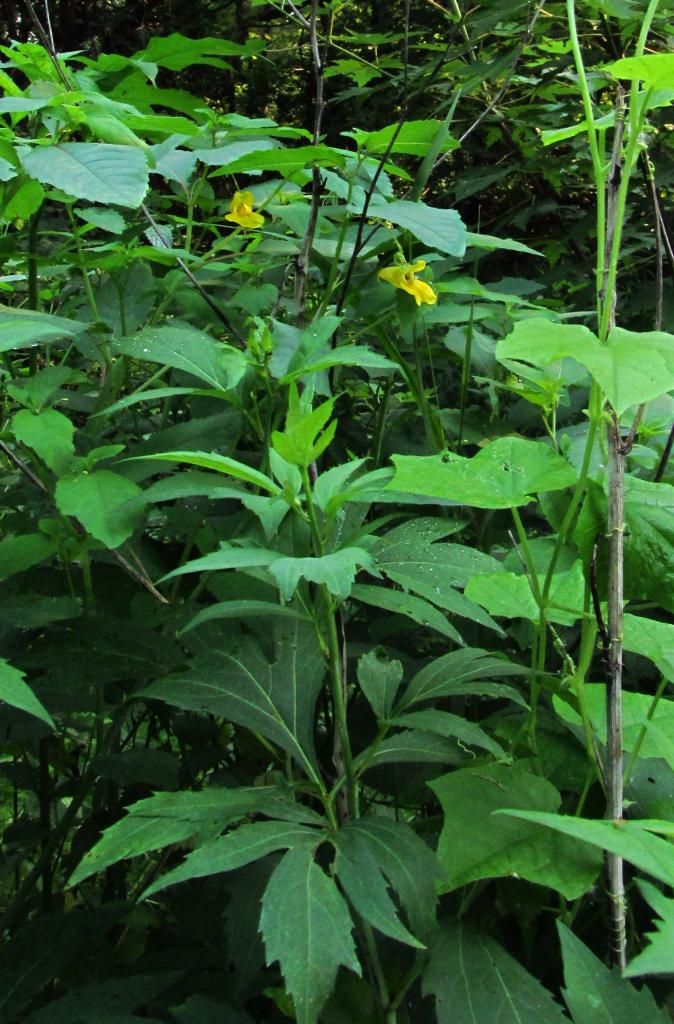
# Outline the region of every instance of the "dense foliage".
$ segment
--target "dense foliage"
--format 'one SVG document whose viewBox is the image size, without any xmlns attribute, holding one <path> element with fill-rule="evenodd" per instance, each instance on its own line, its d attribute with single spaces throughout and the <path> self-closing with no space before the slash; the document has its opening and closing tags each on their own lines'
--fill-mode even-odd
<svg viewBox="0 0 674 1024">
<path fill-rule="evenodd" d="M 282 1023 L 313 1024 L 540 1024 L 667 1021 L 674 1011 L 674 848 L 674 469 L 671 462 L 674 374 L 674 254 L 666 220 L 671 191 L 674 6 L 664 0 L 439 4 L 326 2 L 145 3 L 143 24 L 132 24 L 133 4 L 54 2 L 51 20 L 31 3 L 6 6 L 0 75 L 0 338 L 2 534 L 0 541 L 1 1024 Z"/>
</svg>

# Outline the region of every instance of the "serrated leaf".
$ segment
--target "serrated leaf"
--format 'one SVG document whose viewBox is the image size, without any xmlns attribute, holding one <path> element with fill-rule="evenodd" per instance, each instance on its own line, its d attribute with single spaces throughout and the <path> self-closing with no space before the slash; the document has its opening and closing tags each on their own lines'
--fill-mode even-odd
<svg viewBox="0 0 674 1024">
<path fill-rule="evenodd" d="M 144 198 L 148 188 L 149 171 L 145 155 L 139 148 L 123 145 L 111 145 L 100 143 L 65 142 L 55 145 L 35 147 L 23 160 L 25 170 L 39 181 L 56 187 L 77 198 L 108 205 L 112 203 L 129 208 L 137 208 Z"/>
<path fill-rule="evenodd" d="M 415 729 L 405 729 L 397 733 L 388 735 L 374 742 L 371 747 L 366 748 L 354 761 L 355 770 L 360 774 L 372 768 L 387 764 L 435 764 L 454 765 L 462 763 L 464 756 L 457 743 L 453 742 L 442 736 Z"/>
<path fill-rule="evenodd" d="M 162 582 L 177 576 L 199 572 L 206 572 L 259 567 L 267 567 L 281 557 L 278 552 L 260 548 L 240 548 L 224 545 L 223 547 L 202 557 L 188 562 L 162 577 Z"/>
<path fill-rule="evenodd" d="M 0 352 L 8 351 L 79 334 L 88 328 L 87 323 L 30 310 L 15 309 L 0 305 Z"/>
<path fill-rule="evenodd" d="M 34 694 L 30 687 L 24 682 L 24 673 L 9 663 L 4 658 L 0 658 L 0 701 L 36 717 L 45 723 L 52 729 L 57 728 L 51 716 Z"/>
<path fill-rule="evenodd" d="M 56 551 L 56 543 L 54 539 L 42 533 L 16 535 L 8 535 L 0 539 L 0 579 L 4 579 L 21 572 L 49 558 Z"/>
<path fill-rule="evenodd" d="M 645 949 L 631 961 L 623 972 L 623 977 L 630 978 L 653 974 L 674 974 L 674 901 L 652 884 L 642 879 L 637 879 L 636 883 L 642 895 L 654 910 L 658 916 L 654 921 L 655 931 L 645 933 L 649 942 Z M 662 1024 L 669 1019 L 662 1010 Z M 631 1021 L 636 1020 L 633 1015 Z"/>
<path fill-rule="evenodd" d="M 139 695 L 147 699 L 158 699 L 187 710 L 206 711 L 258 732 L 290 753 L 311 776 L 315 775 L 315 757 L 313 736 L 314 710 L 325 670 L 325 664 L 311 627 L 302 622 L 282 620 L 275 627 L 274 660 L 269 662 L 253 637 L 243 636 L 240 647 L 230 650 L 213 648 L 195 659 L 185 674 L 168 676 L 144 689 Z"/>
<path fill-rule="evenodd" d="M 501 1024 L 565 1024 L 567 1019 L 548 991 L 493 939 L 460 922 L 445 921 L 440 934 L 432 946 L 430 960 L 423 977 L 423 993 L 435 997 L 437 1024 L 484 1024 L 488 1021 L 497 1021 Z"/>
<path fill-rule="evenodd" d="M 339 967 L 343 965 L 359 975 L 361 970 L 351 933 L 353 925 L 346 905 L 333 882 L 314 861 L 312 851 L 303 847 L 287 852 L 272 875 L 263 898 L 260 926 L 264 939 L 268 963 L 279 960 L 287 991 L 292 995 L 298 1024 L 317 1024 L 322 1007 L 332 991 Z"/>
<path fill-rule="evenodd" d="M 220 602 L 206 608 L 191 619 L 181 630 L 181 634 L 186 633 L 204 623 L 210 621 L 222 619 L 231 619 L 244 620 L 261 617 L 277 617 L 298 619 L 306 621 L 306 615 L 296 609 L 266 601 L 243 599 Z"/>
<path fill-rule="evenodd" d="M 290 601 L 301 578 L 306 579 L 319 585 L 324 584 L 330 593 L 340 600 L 346 600 L 350 593 L 358 568 L 364 567 L 374 571 L 374 565 L 371 555 L 362 548 L 345 548 L 320 557 L 291 558 L 279 557 L 269 565 L 270 572 L 278 584 L 282 601 Z"/>
<path fill-rule="evenodd" d="M 206 827 L 220 831 L 228 825 L 250 814 L 261 814 L 292 822 L 321 824 L 321 818 L 306 808 L 283 798 L 282 792 L 273 786 L 226 788 L 214 787 L 197 792 L 162 793 L 136 802 L 129 807 L 127 815 L 106 830 L 93 848 L 86 853 L 73 873 L 68 884 L 72 886 L 120 861 L 184 841 L 198 834 Z"/>
<path fill-rule="evenodd" d="M 568 842 L 562 845 L 559 840 L 524 822 L 501 824 L 508 818 L 492 816 L 495 810 L 514 807 L 554 810 L 561 804 L 560 794 L 550 782 L 517 766 L 493 765 L 457 770 L 429 783 L 443 807 L 444 823 L 436 853 L 444 871 L 446 882 L 442 891 L 451 891 L 469 882 L 491 877 L 514 876 L 555 889 L 567 899 L 577 899 L 590 888 L 601 869 L 601 859 Z M 488 829 L 476 830 L 472 825 L 476 819 L 489 823 Z"/>
<path fill-rule="evenodd" d="M 387 151 L 391 154 L 402 153 L 419 157 L 424 157 L 435 142 L 439 131 L 444 126 L 441 120 L 411 120 L 403 122 L 402 127 L 399 122 L 381 129 L 369 132 L 356 130 L 351 133 L 359 146 L 369 153 L 383 153 Z M 448 152 L 460 148 L 460 144 L 447 130 L 438 147 L 438 153 Z"/>
<path fill-rule="evenodd" d="M 337 150 L 325 145 L 310 145 L 290 149 L 260 150 L 238 158 L 226 166 L 212 173 L 210 177 L 215 177 L 252 171 L 275 171 L 285 177 L 291 177 L 299 171 L 311 166 L 334 167 L 344 167 L 344 156 Z"/>
<path fill-rule="evenodd" d="M 245 464 L 226 456 L 215 453 L 188 451 L 167 451 L 155 454 L 136 456 L 137 460 L 161 461 L 198 466 L 241 480 L 274 495 L 281 494 L 280 490 L 274 482 L 264 474 Z"/>
<path fill-rule="evenodd" d="M 63 473 L 72 461 L 74 454 L 74 446 L 73 442 L 74 426 L 66 416 L 54 409 L 44 409 L 37 414 L 23 408 L 12 417 L 12 429 L 17 440 L 33 450 L 49 469 L 58 474 Z"/>
<path fill-rule="evenodd" d="M 375 715 L 379 719 L 387 719 L 391 712 L 397 692 L 403 677 L 403 669 L 401 663 L 396 660 L 388 660 L 375 649 L 360 657 L 357 666 L 357 676 L 359 684 Z"/>
<path fill-rule="evenodd" d="M 187 325 L 146 328 L 133 336 L 122 338 L 115 342 L 115 349 L 135 359 L 158 363 L 185 371 L 219 391 L 226 392 L 237 386 L 244 374 L 248 365 L 246 355 L 239 350 L 219 342 L 206 332 Z"/>
<path fill-rule="evenodd" d="M 142 518 L 142 509 L 135 500 L 142 496 L 142 489 L 130 480 L 109 470 L 97 470 L 93 472 L 71 474 L 60 479 L 55 492 L 57 506 L 64 515 L 73 515 L 91 535 L 112 550 L 118 547 L 131 536 Z"/>
<path fill-rule="evenodd" d="M 452 713 L 436 709 L 427 709 L 397 716 L 391 719 L 391 724 L 406 728 L 420 730 L 447 738 L 455 738 L 461 746 L 465 745 L 474 746 L 488 751 L 499 758 L 505 758 L 505 750 L 478 725 Z"/>
<path fill-rule="evenodd" d="M 664 1010 L 659 1010 L 650 991 L 645 987 L 638 991 L 631 983 L 621 976 L 619 970 L 606 967 L 560 920 L 556 922 L 562 949 L 565 987 L 563 995 L 575 1024 L 632 1024 L 636 1021 L 647 1021 L 651 1024 L 665 1024 L 670 1018 Z"/>
<path fill-rule="evenodd" d="M 423 496 L 447 499 L 473 507 L 494 509 L 515 507 L 529 503 L 535 494 L 561 489 L 574 485 L 576 473 L 572 466 L 548 445 L 518 437 L 502 437 L 488 444 L 470 459 L 449 452 L 432 456 L 393 456 L 396 472 L 393 480 L 388 488 Z"/>
<path fill-rule="evenodd" d="M 322 834 L 316 830 L 293 822 L 265 821 L 241 825 L 227 835 L 209 841 L 190 853 L 181 864 L 152 883 L 143 893 L 141 898 L 145 898 L 172 885 L 195 878 L 207 876 L 236 869 L 280 850 L 295 849 L 303 845 L 313 849 L 321 842 Z"/>
<path fill-rule="evenodd" d="M 513 618 L 525 618 L 538 623 L 541 617 L 541 611 L 534 597 L 528 576 L 506 572 L 493 574 L 481 574 L 473 576 L 466 588 L 466 596 L 489 611 L 492 615 Z M 585 585 L 582 563 L 578 559 L 571 569 L 553 574 L 546 612 L 546 620 L 570 626 L 582 617 Z M 543 579 L 539 577 L 539 584 L 543 584 Z"/>
<path fill-rule="evenodd" d="M 643 82 L 645 87 L 653 89 L 674 88 L 674 54 L 668 53 L 653 53 L 644 55 L 623 58 L 604 66 L 603 70 L 618 79 Z"/>
<path fill-rule="evenodd" d="M 417 948 L 426 948 L 402 924 L 387 890 L 387 884 L 379 864 L 366 838 L 356 830 L 346 826 L 335 833 L 334 841 L 337 851 L 335 869 L 341 886 L 357 913 L 380 932 L 396 940 Z"/>
<path fill-rule="evenodd" d="M 529 670 L 524 667 L 494 656 L 487 651 L 479 648 L 467 648 L 462 650 L 451 652 L 433 661 L 417 673 L 412 679 L 404 692 L 395 709 L 398 714 L 416 704 L 446 696 L 464 694 L 474 692 L 475 680 L 497 680 L 503 676 L 526 675 Z M 493 694 L 495 698 L 501 696 L 505 688 L 489 683 L 480 691 L 487 695 Z M 518 695 L 516 691 L 512 691 L 514 700 Z"/>
<path fill-rule="evenodd" d="M 379 609 L 394 612 L 409 618 L 421 625 L 439 632 L 459 644 L 463 644 L 463 640 L 457 630 L 450 624 L 442 613 L 432 605 L 421 598 L 382 587 L 359 584 L 353 584 L 350 596 L 354 599 Z"/>
</svg>

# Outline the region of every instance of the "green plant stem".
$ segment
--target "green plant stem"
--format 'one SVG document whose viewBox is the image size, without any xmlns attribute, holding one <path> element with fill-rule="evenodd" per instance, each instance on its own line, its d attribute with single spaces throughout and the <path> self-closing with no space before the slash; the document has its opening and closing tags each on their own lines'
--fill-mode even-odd
<svg viewBox="0 0 674 1024">
<path fill-rule="evenodd" d="M 359 793 L 354 771 L 347 717 L 345 685 L 342 669 L 340 649 L 336 623 L 336 606 L 327 587 L 324 583 L 319 589 L 319 593 L 323 607 L 327 635 L 328 663 L 334 724 L 333 763 L 338 776 L 344 775 L 346 783 L 347 806 L 349 817 L 359 817 Z M 313 545 L 317 557 L 322 557 L 324 553 L 324 544 L 314 505 L 312 488 L 307 467 L 302 467 L 301 472 Z"/>
<path fill-rule="evenodd" d="M 417 954 L 415 961 L 404 977 L 396 993 L 392 997 L 386 1010 L 385 1024 L 397 1024 L 397 1012 L 411 987 L 419 976 L 425 964 L 425 957 L 421 954 Z"/>
</svg>

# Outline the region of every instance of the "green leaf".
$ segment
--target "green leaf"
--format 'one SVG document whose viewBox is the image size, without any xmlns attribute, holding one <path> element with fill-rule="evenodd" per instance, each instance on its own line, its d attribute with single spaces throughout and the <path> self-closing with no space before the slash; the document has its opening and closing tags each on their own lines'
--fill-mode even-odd
<svg viewBox="0 0 674 1024">
<path fill-rule="evenodd" d="M 191 619 L 180 633 L 184 634 L 208 621 L 227 619 L 245 620 L 260 617 L 277 617 L 298 619 L 306 621 L 306 615 L 296 609 L 266 601 L 250 600 L 233 600 L 217 603 L 206 608 Z"/>
<path fill-rule="evenodd" d="M 39 210 L 44 200 L 44 190 L 38 181 L 28 178 L 12 181 L 12 185 L 5 190 L 5 201 L 0 209 L 0 219 L 8 221 L 19 219 L 27 219 Z"/>
<path fill-rule="evenodd" d="M 390 884 L 404 910 L 413 933 L 427 944 L 436 927 L 436 916 L 435 911 L 437 900 L 435 880 L 441 877 L 441 870 L 433 852 L 406 823 L 385 817 L 370 816 L 351 821 L 345 828 L 367 846 Z"/>
<path fill-rule="evenodd" d="M 437 1024 L 485 1024 L 489 1021 L 496 1021 L 500 1024 L 565 1024 L 567 1019 L 548 991 L 493 939 L 460 922 L 447 920 L 443 925 L 441 933 L 433 944 L 430 959 L 423 976 L 423 993 L 435 997 Z"/>
<path fill-rule="evenodd" d="M 215 453 L 206 453 L 191 451 L 168 451 L 150 455 L 136 456 L 136 460 L 161 461 L 199 466 L 246 482 L 262 489 L 274 495 L 282 493 L 275 483 L 264 474 L 245 464 L 231 458 Z"/>
<path fill-rule="evenodd" d="M 632 598 L 642 597 L 653 601 L 674 612 L 674 487 L 669 484 L 652 482 L 628 475 L 625 481 L 625 573 L 628 592 Z"/>
<path fill-rule="evenodd" d="M 116 235 L 122 234 L 126 228 L 126 223 L 121 215 L 117 211 L 110 209 L 101 209 L 94 207 L 76 207 L 74 211 L 79 218 L 92 225 L 100 229 Z"/>
<path fill-rule="evenodd" d="M 223 168 L 211 173 L 210 177 L 214 178 L 226 174 L 228 175 L 254 171 L 274 171 L 287 178 L 309 166 L 328 167 L 344 167 L 344 156 L 337 150 L 325 145 L 310 145 L 288 149 L 260 150 L 238 158 Z"/>
<path fill-rule="evenodd" d="M 148 166 L 145 155 L 139 148 L 122 145 L 111 145 L 100 143 L 65 142 L 56 145 L 35 147 L 24 159 L 23 164 L 28 173 L 39 181 L 56 187 L 77 198 L 93 202 L 99 202 L 107 206 L 111 203 L 130 208 L 137 208 L 143 200 L 148 188 Z"/>
<path fill-rule="evenodd" d="M 141 521 L 143 510 L 134 499 L 140 498 L 143 492 L 140 487 L 123 476 L 108 470 L 97 470 L 93 472 L 76 473 L 60 478 L 55 493 L 57 507 L 62 514 L 75 516 L 89 533 L 108 548 L 115 549 L 125 542 L 132 534 Z"/>
<path fill-rule="evenodd" d="M 515 810 L 503 810 L 504 814 L 542 825 L 580 841 L 600 848 L 625 858 L 641 870 L 671 886 L 674 879 L 674 848 L 669 841 L 652 834 L 645 826 L 660 825 L 649 821 L 599 821 L 535 811 Z"/>
<path fill-rule="evenodd" d="M 223 56 L 241 57 L 251 56 L 264 48 L 263 40 L 251 39 L 242 45 L 228 40 L 213 37 L 189 38 L 177 32 L 164 36 L 153 36 L 146 48 L 135 55 L 137 59 L 156 64 L 173 71 L 179 71 L 196 64 L 208 65 L 225 69 L 231 68 L 229 64 L 219 59 Z"/>
<path fill-rule="evenodd" d="M 17 669 L 4 659 L 0 657 L 0 701 L 34 716 L 44 722 L 52 729 L 56 728 L 55 723 L 48 712 L 34 694 L 30 688 L 24 681 L 24 673 Z"/>
<path fill-rule="evenodd" d="M 357 666 L 357 677 L 360 686 L 377 719 L 388 719 L 391 713 L 397 692 L 403 677 L 403 668 L 399 661 L 386 659 L 383 651 L 373 650 L 362 656 L 359 660 Z"/>
<path fill-rule="evenodd" d="M 54 539 L 42 533 L 16 535 L 8 535 L 0 539 L 0 579 L 5 579 L 42 562 L 51 556 L 56 549 L 56 543 Z"/>
<path fill-rule="evenodd" d="M 298 1024 L 317 1024 L 322 1007 L 333 989 L 338 969 L 342 965 L 360 975 L 360 966 L 351 934 L 353 925 L 346 905 L 333 882 L 314 861 L 311 850 L 301 847 L 287 852 L 272 875 L 263 898 L 260 925 L 264 938 L 268 964 L 279 960 L 287 991 L 292 995 Z"/>
<path fill-rule="evenodd" d="M 311 627 L 301 621 L 282 621 L 276 624 L 274 630 L 274 660 L 269 662 L 255 640 L 249 636 L 244 636 L 238 649 L 220 650 L 215 647 L 195 659 L 185 674 L 168 676 L 147 687 L 138 695 L 146 699 L 158 699 L 187 710 L 206 711 L 258 732 L 290 753 L 311 776 L 315 775 L 314 712 L 325 669 L 325 664 Z"/>
<path fill-rule="evenodd" d="M 466 247 L 472 247 L 481 248 L 489 250 L 501 250 L 518 252 L 538 256 L 542 256 L 541 252 L 531 248 L 525 244 L 512 239 L 504 239 L 494 236 L 486 234 L 469 232 L 465 232 L 465 239 Z"/>
<path fill-rule="evenodd" d="M 494 811 L 515 807 L 540 810 L 555 810 L 562 801 L 558 792 L 548 781 L 517 766 L 494 765 L 458 770 L 428 783 L 442 804 L 444 821 L 437 852 L 446 880 L 442 891 L 451 891 L 470 882 L 485 878 L 515 876 L 555 889 L 567 899 L 577 899 L 590 888 L 601 869 L 602 860 L 569 841 L 564 843 L 526 822 L 492 816 Z M 475 829 L 475 821 L 485 822 L 485 829 Z"/>
<path fill-rule="evenodd" d="M 245 354 L 239 350 L 217 341 L 204 331 L 185 325 L 175 326 L 150 327 L 130 337 L 123 338 L 115 342 L 115 348 L 124 354 L 141 361 L 153 362 L 185 371 L 204 382 L 211 388 L 224 392 L 229 391 L 238 385 L 247 369 L 247 360 Z"/>
<path fill-rule="evenodd" d="M 461 764 L 465 757 L 458 744 L 442 736 L 425 731 L 410 729 L 406 729 L 377 740 L 354 760 L 354 767 L 360 775 L 369 769 L 386 764 Z"/>
<path fill-rule="evenodd" d="M 674 681 L 674 624 L 626 613 L 623 622 L 623 642 L 625 650 L 639 654 L 650 659 L 664 676 L 670 680 Z"/>
<path fill-rule="evenodd" d="M 273 786 L 229 788 L 213 787 L 197 792 L 161 793 L 134 803 L 129 807 L 127 815 L 103 832 L 101 839 L 84 856 L 70 878 L 68 885 L 72 886 L 120 861 L 184 841 L 208 829 L 221 831 L 230 824 L 252 814 L 261 814 L 283 820 L 307 823 L 321 824 L 322 819 L 311 811 L 284 798 L 283 792 Z"/>
<path fill-rule="evenodd" d="M 387 884 L 380 865 L 366 837 L 355 829 L 347 827 L 335 832 L 334 841 L 337 852 L 335 868 L 341 887 L 357 913 L 380 932 L 396 940 L 417 948 L 425 948 L 423 944 L 413 936 L 401 922 L 387 890 Z"/>
<path fill-rule="evenodd" d="M 41 313 L 31 310 L 13 309 L 0 304 L 0 352 L 9 351 L 15 348 L 21 348 L 76 335 L 87 329 L 88 324 L 49 314 Z"/>
<path fill-rule="evenodd" d="M 159 971 L 152 974 L 112 978 L 74 987 L 58 998 L 51 1000 L 36 1011 L 23 1018 L 23 1024 L 71 1024 L 75 1021 L 81 1022 L 98 1021 L 102 1024 L 139 1024 L 147 1017 L 133 1015 L 132 1011 L 143 1007 L 155 999 L 157 995 L 180 979 L 180 971 L 169 972 Z M 149 1017 L 150 1024 L 158 1024 L 157 1018 Z"/>
<path fill-rule="evenodd" d="M 273 139 L 234 139 L 224 144 L 210 149 L 200 148 L 195 151 L 196 155 L 200 161 L 208 166 L 225 167 L 242 157 L 264 151 L 274 150 L 278 148 L 278 144 Z"/>
<path fill-rule="evenodd" d="M 602 345 L 594 334 L 582 325 L 553 323 L 543 318 L 533 318 L 517 322 L 512 333 L 496 345 L 496 356 L 501 361 L 519 359 L 540 367 L 564 358 L 572 358 L 588 369 L 620 417 L 630 406 L 649 401 L 674 388 L 674 336 L 663 332 L 634 332 L 615 327 L 610 331 L 606 345 Z"/>
<path fill-rule="evenodd" d="M 505 759 L 506 755 L 502 747 L 485 732 L 479 725 L 464 718 L 446 711 L 435 709 L 428 709 L 400 715 L 390 719 L 392 725 L 419 730 L 447 738 L 456 738 L 461 746 L 474 746 L 488 751 L 497 757 Z"/>
<path fill-rule="evenodd" d="M 603 70 L 618 79 L 643 82 L 645 87 L 652 89 L 674 88 L 674 54 L 666 53 L 655 53 L 634 57 L 623 58 L 604 66 Z"/>
<path fill-rule="evenodd" d="M 224 544 L 221 548 L 202 557 L 188 562 L 162 577 L 161 582 L 177 576 L 199 572 L 205 572 L 270 566 L 274 562 L 281 557 L 278 552 L 259 548 L 238 548 Z"/>
<path fill-rule="evenodd" d="M 647 1021 L 651 1024 L 663 1023 L 670 1019 L 665 1010 L 659 1010 L 650 991 L 645 987 L 639 991 L 620 975 L 619 970 L 606 967 L 561 921 L 556 921 L 563 955 L 565 988 L 562 993 L 575 1024 L 632 1024 L 636 1021 Z"/>
<path fill-rule="evenodd" d="M 508 508 L 528 504 L 535 494 L 566 488 L 575 482 L 576 472 L 570 464 L 546 444 L 517 437 L 502 437 L 488 444 L 470 459 L 449 452 L 432 456 L 393 456 L 396 472 L 389 488 L 418 495 L 451 500 L 458 503 L 480 508 Z"/>
<path fill-rule="evenodd" d="M 279 586 L 282 601 L 286 602 L 290 600 L 301 578 L 327 587 L 328 591 L 341 601 L 346 600 L 349 596 L 358 568 L 364 567 L 374 572 L 374 563 L 370 554 L 362 548 L 348 547 L 320 557 L 291 558 L 279 557 L 270 564 L 270 571 Z"/>
<path fill-rule="evenodd" d="M 504 572 L 475 575 L 466 586 L 466 596 L 489 611 L 492 615 L 510 618 L 525 618 L 538 623 L 541 616 L 540 609 L 533 595 L 529 579 L 526 575 Z M 548 602 L 546 619 L 569 626 L 582 617 L 585 584 L 582 563 L 578 559 L 571 569 L 553 574 Z M 543 579 L 541 575 L 539 582 L 542 591 Z"/>
<path fill-rule="evenodd" d="M 408 231 L 423 244 L 438 251 L 460 258 L 465 254 L 466 244 L 466 233 L 465 226 L 456 210 L 432 208 L 421 201 L 395 200 L 386 202 L 379 199 L 370 203 L 367 216 L 390 222 Z M 353 207 L 352 212 L 357 213 L 361 212 L 357 207 Z"/>
<path fill-rule="evenodd" d="M 174 884 L 196 878 L 234 870 L 280 850 L 293 849 L 303 845 L 313 849 L 321 842 L 323 835 L 314 829 L 293 822 L 266 821 L 241 825 L 226 836 L 213 839 L 191 852 L 180 865 L 153 882 L 140 897 L 145 898 Z"/>
<path fill-rule="evenodd" d="M 38 415 L 25 409 L 16 413 L 12 419 L 12 429 L 16 439 L 33 450 L 46 466 L 58 475 L 66 471 L 74 456 L 74 447 L 73 442 L 74 426 L 66 416 L 54 409 L 43 409 Z"/>
<path fill-rule="evenodd" d="M 355 129 L 351 134 L 359 147 L 372 154 L 383 153 L 387 151 L 391 154 L 402 153 L 419 157 L 424 157 L 435 141 L 443 122 L 438 120 L 413 120 L 404 122 L 401 127 L 399 122 L 376 131 L 368 132 Z M 460 148 L 460 143 L 447 131 L 438 149 L 438 153 L 452 151 Z M 395 139 L 390 147 L 394 134 Z"/>
<path fill-rule="evenodd" d="M 382 587 L 359 584 L 354 584 L 350 596 L 354 599 L 379 609 L 396 613 L 409 618 L 421 625 L 434 630 L 453 640 L 459 644 L 463 643 L 461 636 L 440 611 L 423 599 L 413 595 L 405 594 Z"/>
<path fill-rule="evenodd" d="M 634 958 L 623 972 L 624 977 L 638 977 L 650 974 L 674 974 L 674 900 L 666 896 L 661 890 L 642 879 L 637 879 L 636 883 L 642 895 L 651 906 L 658 916 L 654 921 L 655 931 L 645 933 L 649 942 L 645 949 Z M 663 1014 L 662 1019 L 664 1023 L 669 1018 Z M 631 1021 L 636 1019 L 633 1015 Z"/>
<path fill-rule="evenodd" d="M 516 691 L 495 683 L 489 682 L 475 690 L 476 680 L 492 680 L 507 676 L 529 674 L 527 668 L 494 656 L 487 651 L 479 648 L 467 648 L 451 652 L 431 662 L 412 678 L 395 710 L 397 715 L 415 704 L 452 695 L 463 695 L 477 692 L 496 698 L 506 696 L 517 701 L 522 701 Z"/>
</svg>

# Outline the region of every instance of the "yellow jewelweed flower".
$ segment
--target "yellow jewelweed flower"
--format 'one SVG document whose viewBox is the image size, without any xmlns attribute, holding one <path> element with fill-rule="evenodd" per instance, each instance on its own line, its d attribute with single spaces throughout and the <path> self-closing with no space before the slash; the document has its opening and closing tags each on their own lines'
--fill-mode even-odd
<svg viewBox="0 0 674 1024">
<path fill-rule="evenodd" d="M 254 196 L 250 191 L 238 192 L 237 190 L 230 204 L 230 213 L 225 215 L 225 220 L 231 221 L 245 228 L 257 228 L 264 224 L 265 220 L 264 216 L 253 211 Z"/>
<path fill-rule="evenodd" d="M 429 284 L 416 278 L 415 274 L 424 270 L 426 265 L 425 261 L 419 260 L 412 264 L 403 264 L 382 269 L 378 273 L 379 278 L 408 293 L 413 296 L 418 306 L 424 303 L 434 305 L 437 301 L 437 295 Z"/>
</svg>

